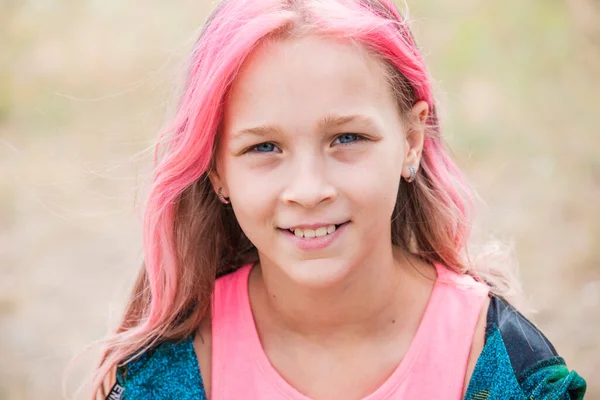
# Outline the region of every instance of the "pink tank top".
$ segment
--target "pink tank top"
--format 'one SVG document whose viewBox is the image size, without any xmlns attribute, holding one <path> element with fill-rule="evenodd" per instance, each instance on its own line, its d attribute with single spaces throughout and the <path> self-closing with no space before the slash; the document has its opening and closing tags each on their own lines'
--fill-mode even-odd
<svg viewBox="0 0 600 400">
<path fill-rule="evenodd" d="M 469 276 L 457 274 L 440 265 L 436 265 L 437 279 L 420 324 L 409 348 L 401 362 L 387 380 L 363 400 L 404 399 L 461 399 L 468 358 L 476 325 L 484 300 L 488 293 L 488 287 Z M 212 316 L 212 365 L 211 400 L 249 399 L 278 400 L 310 400 L 287 382 L 272 366 L 262 348 L 252 314 L 248 293 L 248 277 L 252 266 L 246 265 L 235 272 L 217 279 L 214 294 Z"/>
</svg>

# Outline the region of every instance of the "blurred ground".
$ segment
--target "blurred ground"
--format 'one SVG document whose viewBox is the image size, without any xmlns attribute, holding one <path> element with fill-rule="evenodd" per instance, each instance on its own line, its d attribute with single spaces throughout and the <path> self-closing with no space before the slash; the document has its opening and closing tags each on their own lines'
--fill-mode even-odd
<svg viewBox="0 0 600 400">
<path fill-rule="evenodd" d="M 152 142 L 162 123 L 178 70 L 211 4 L 207 1 L 158 2 L 99 0 L 41 1 L 1 0 L 0 13 L 0 399 L 59 399 L 62 373 L 70 357 L 103 334 L 119 314 L 140 261 L 139 197 L 148 179 Z M 537 312 L 533 317 L 571 366 L 589 380 L 589 399 L 600 399 L 600 215 L 600 161 L 597 98 L 600 88 L 600 5 L 596 0 L 507 0 L 500 2 L 465 0 L 410 0 L 415 34 L 436 78 L 446 134 L 453 150 L 488 205 L 481 213 L 482 224 L 503 240 L 514 243 L 526 292 Z M 74 375 L 76 381 L 90 364 L 93 355 L 81 358 Z"/>
</svg>

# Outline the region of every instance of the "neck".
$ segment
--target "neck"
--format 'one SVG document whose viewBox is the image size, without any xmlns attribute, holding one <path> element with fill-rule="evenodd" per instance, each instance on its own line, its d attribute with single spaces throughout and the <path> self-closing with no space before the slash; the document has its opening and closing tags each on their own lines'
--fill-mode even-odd
<svg viewBox="0 0 600 400">
<path fill-rule="evenodd" d="M 371 253 L 376 255 L 353 267 L 351 272 L 343 280 L 322 288 L 305 287 L 291 280 L 275 265 L 263 264 L 258 268 L 254 268 L 250 284 L 250 295 L 254 309 L 261 308 L 265 311 L 262 315 L 268 320 L 270 325 L 289 333 L 322 341 L 328 339 L 340 340 L 340 338 L 359 339 L 380 334 L 393 327 L 402 326 L 404 321 L 409 320 L 423 308 L 418 306 L 416 312 L 411 305 L 427 302 L 435 277 L 435 272 L 429 265 L 406 256 L 400 249 L 391 247 Z"/>
</svg>

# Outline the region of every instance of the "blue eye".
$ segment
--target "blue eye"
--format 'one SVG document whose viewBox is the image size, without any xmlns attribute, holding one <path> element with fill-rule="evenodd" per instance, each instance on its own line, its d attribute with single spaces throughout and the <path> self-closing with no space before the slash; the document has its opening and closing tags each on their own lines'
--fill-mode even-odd
<svg viewBox="0 0 600 400">
<path fill-rule="evenodd" d="M 355 134 L 342 134 L 336 138 L 335 142 L 339 142 L 341 144 L 346 144 L 354 142 L 360 139 L 359 135 Z"/>
<path fill-rule="evenodd" d="M 262 152 L 266 153 L 275 151 L 276 147 L 273 143 L 267 142 L 256 145 L 252 149 L 253 151 L 258 152 Z"/>
</svg>

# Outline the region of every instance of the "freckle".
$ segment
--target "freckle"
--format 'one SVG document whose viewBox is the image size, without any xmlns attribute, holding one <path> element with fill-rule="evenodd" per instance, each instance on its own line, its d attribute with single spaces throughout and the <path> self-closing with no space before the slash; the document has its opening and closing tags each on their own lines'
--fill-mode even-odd
<svg viewBox="0 0 600 400">
<path fill-rule="evenodd" d="M 392 323 L 395 324 L 395 320 L 392 320 Z"/>
</svg>

